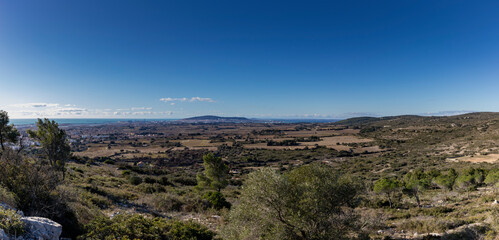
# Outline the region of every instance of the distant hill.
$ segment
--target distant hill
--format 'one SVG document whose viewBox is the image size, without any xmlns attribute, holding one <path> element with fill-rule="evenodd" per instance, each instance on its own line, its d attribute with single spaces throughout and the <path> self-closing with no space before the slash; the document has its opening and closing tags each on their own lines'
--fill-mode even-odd
<svg viewBox="0 0 499 240">
<path fill-rule="evenodd" d="M 401 116 L 396 116 L 376 117 L 360 117 L 350 118 L 336 122 L 335 123 L 335 124 L 342 125 L 365 125 L 383 121 L 396 120 L 394 119 L 403 120 L 413 120 L 425 118 L 425 117 L 414 115 L 399 115 Z M 426 117 L 429 118 L 431 117 Z"/>
<path fill-rule="evenodd" d="M 478 122 L 489 120 L 495 120 L 499 119 L 499 113 L 493 112 L 476 112 L 472 113 L 468 113 L 459 115 L 449 116 L 429 116 L 407 115 L 394 116 L 380 117 L 362 117 L 350 118 L 336 122 L 334 123 L 338 125 L 357 126 L 382 126 L 386 125 L 399 126 L 406 126 L 429 125 L 437 124 L 456 123 L 460 122 L 468 124 L 472 124 Z"/>
<path fill-rule="evenodd" d="M 178 122 L 195 123 L 237 123 L 254 122 L 258 122 L 258 120 L 250 119 L 243 117 L 224 117 L 209 115 L 205 115 L 207 116 L 200 116 L 182 119 L 177 121 L 180 121 Z"/>
</svg>

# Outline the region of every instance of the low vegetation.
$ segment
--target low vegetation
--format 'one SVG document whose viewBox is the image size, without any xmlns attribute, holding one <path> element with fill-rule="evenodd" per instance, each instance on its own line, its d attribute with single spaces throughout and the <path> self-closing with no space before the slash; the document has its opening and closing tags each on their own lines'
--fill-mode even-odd
<svg viewBox="0 0 499 240">
<path fill-rule="evenodd" d="M 459 160 L 499 154 L 499 115 L 490 113 L 474 114 L 442 118 L 407 116 L 384 118 L 360 118 L 337 123 L 269 124 L 209 124 L 153 125 L 118 127 L 108 126 L 110 133 L 103 138 L 73 139 L 72 128 L 64 129 L 51 120 L 39 120 L 36 129 L 19 129 L 9 124 L 7 113 L 0 111 L 0 202 L 23 211 L 27 215 L 47 217 L 63 225 L 63 236 L 75 239 L 448 239 L 496 239 L 499 234 L 499 169 L 498 162 L 472 162 Z M 24 228 L 15 211 L 0 207 L 0 228 L 10 235 L 23 235 Z M 105 131 L 104 127 L 92 127 L 82 131 Z M 134 134 L 118 137 L 121 131 Z M 148 133 L 134 138 L 135 133 Z M 159 129 L 171 129 L 175 134 Z"/>
</svg>

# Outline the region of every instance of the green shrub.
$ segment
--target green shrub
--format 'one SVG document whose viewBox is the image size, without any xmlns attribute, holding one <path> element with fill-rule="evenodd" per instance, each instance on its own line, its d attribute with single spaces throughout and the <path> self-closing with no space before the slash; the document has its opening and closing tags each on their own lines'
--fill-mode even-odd
<svg viewBox="0 0 499 240">
<path fill-rule="evenodd" d="M 349 213 L 358 204 L 361 186 L 347 177 L 343 176 L 327 165 L 318 163 L 298 167 L 285 174 L 281 174 L 270 168 L 266 168 L 250 173 L 244 183 L 239 200 L 239 204 L 231 209 L 228 218 L 228 224 L 224 225 L 220 232 L 224 239 L 258 239 L 263 236 L 267 239 L 307 239 L 311 236 L 315 239 L 344 239 L 349 235 L 359 231 L 360 226 L 356 224 L 357 216 Z"/>
<path fill-rule="evenodd" d="M 145 183 L 153 184 L 157 182 L 156 179 L 149 177 L 145 177 L 144 180 Z"/>
<path fill-rule="evenodd" d="M 16 196 L 17 204 L 17 208 L 21 210 L 26 214 L 35 214 L 46 217 L 53 214 L 57 209 L 58 199 L 52 194 L 61 183 L 62 177 L 61 172 L 46 164 L 40 164 L 32 159 L 21 156 L 11 152 L 2 152 L 0 159 L 0 182 L 4 188 Z"/>
<path fill-rule="evenodd" d="M 133 185 L 138 185 L 142 183 L 142 178 L 138 176 L 131 176 L 129 179 L 130 183 Z"/>
<path fill-rule="evenodd" d="M 82 170 L 82 169 L 74 167 L 70 168 L 72 169 L 76 172 L 78 172 L 82 174 L 85 172 Z"/>
<path fill-rule="evenodd" d="M 164 186 L 172 186 L 173 184 L 169 181 L 168 177 L 164 176 L 160 178 L 158 182 L 160 184 Z"/>
<path fill-rule="evenodd" d="M 15 194 L 0 186 L 0 202 L 4 203 L 12 207 L 16 207 L 16 198 L 17 198 Z"/>
<path fill-rule="evenodd" d="M 138 186 L 143 193 L 149 193 L 147 194 L 158 193 L 164 192 L 166 191 L 164 187 L 161 185 L 156 183 L 154 184 L 144 183 Z"/>
<path fill-rule="evenodd" d="M 442 232 L 451 229 L 456 228 L 467 223 L 462 220 L 455 220 L 437 219 L 430 217 L 425 218 L 415 219 L 411 219 L 405 220 L 400 222 L 399 228 L 405 230 L 415 231 L 416 232 L 421 233 Z"/>
<path fill-rule="evenodd" d="M 180 177 L 175 177 L 173 180 L 173 182 L 186 186 L 195 186 L 197 185 L 197 181 L 196 178 L 187 176 L 178 176 Z"/>
<path fill-rule="evenodd" d="M 0 206 L 0 229 L 2 229 L 9 235 L 11 235 L 18 236 L 23 234 L 25 230 L 24 227 L 24 223 L 21 219 L 21 216 L 11 209 L 5 209 L 4 207 Z"/>
<path fill-rule="evenodd" d="M 111 205 L 112 203 L 107 197 L 101 196 L 97 194 L 89 192 L 82 192 L 80 196 L 82 200 L 98 207 L 102 209 L 104 209 Z"/>
<path fill-rule="evenodd" d="M 210 206 L 216 209 L 228 208 L 228 210 L 231 206 L 231 205 L 225 198 L 222 194 L 222 193 L 214 191 L 210 191 L 203 195 L 203 199 L 207 200 L 210 204 Z"/>
<path fill-rule="evenodd" d="M 125 214 L 116 216 L 112 219 L 104 217 L 98 217 L 85 226 L 86 232 L 87 233 L 79 237 L 79 239 L 101 240 L 114 239 L 141 239 L 145 240 L 170 239 L 176 240 L 187 239 L 212 240 L 215 234 L 203 226 L 192 222 L 169 221 L 162 218 L 147 218 L 141 215 L 136 214 L 130 215 Z"/>
<path fill-rule="evenodd" d="M 424 215 L 428 216 L 439 217 L 444 217 L 448 214 L 454 211 L 454 209 L 449 207 L 435 207 L 431 208 L 426 208 L 418 209 L 418 211 Z"/>
<path fill-rule="evenodd" d="M 160 193 L 164 192 L 167 190 L 160 184 L 156 183 L 153 185 L 155 189 L 155 192 Z"/>
<path fill-rule="evenodd" d="M 111 159 L 108 159 L 104 161 L 105 164 L 109 164 L 114 165 L 115 163 L 115 161 Z"/>
<path fill-rule="evenodd" d="M 31 215 L 45 217 L 54 220 L 62 225 L 65 236 L 78 234 L 77 228 L 78 224 L 73 210 L 68 207 L 67 194 L 61 194 L 58 189 L 61 185 L 62 175 L 61 171 L 52 167 L 42 159 L 32 159 L 10 151 L 4 151 L 0 157 L 0 182 L 5 189 L 12 193 L 11 198 L 15 194 L 16 204 L 16 208 L 23 211 L 27 215 Z"/>
<path fill-rule="evenodd" d="M 123 176 L 127 176 L 131 174 L 131 170 L 123 170 L 122 174 Z"/>
<path fill-rule="evenodd" d="M 185 222 L 176 221 L 172 221 L 168 224 L 170 228 L 168 233 L 172 239 L 179 240 L 187 239 L 208 240 L 213 239 L 215 234 L 205 227 L 199 224 L 195 223 L 191 221 Z"/>
<path fill-rule="evenodd" d="M 160 193 L 162 194 L 157 194 L 153 195 L 152 202 L 153 207 L 158 210 L 167 212 L 168 211 L 181 211 L 184 203 L 180 197 L 176 195 L 168 193 Z"/>
<path fill-rule="evenodd" d="M 138 186 L 143 193 L 151 194 L 156 192 L 156 190 L 154 186 L 155 185 L 144 183 Z"/>
<path fill-rule="evenodd" d="M 183 197 L 183 201 L 184 203 L 182 207 L 182 211 L 187 212 L 200 212 L 206 210 L 207 206 L 208 208 L 207 201 L 203 200 L 200 195 L 194 194 L 190 194 Z"/>
</svg>

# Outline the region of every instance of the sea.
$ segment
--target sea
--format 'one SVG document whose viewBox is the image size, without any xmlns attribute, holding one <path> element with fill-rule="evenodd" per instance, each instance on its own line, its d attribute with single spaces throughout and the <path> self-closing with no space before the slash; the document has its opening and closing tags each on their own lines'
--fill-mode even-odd
<svg viewBox="0 0 499 240">
<path fill-rule="evenodd" d="M 113 118 L 55 118 L 49 120 L 53 120 L 62 125 L 90 125 L 107 124 L 127 122 L 165 122 L 179 120 L 181 119 L 135 119 Z M 317 123 L 336 122 L 342 119 L 253 119 L 253 120 L 273 122 L 288 123 Z M 37 119 L 10 119 L 10 123 L 11 123 L 17 126 L 28 125 L 32 125 L 36 124 Z"/>
<path fill-rule="evenodd" d="M 134 119 L 112 118 L 55 118 L 49 120 L 53 120 L 62 125 L 87 125 L 102 124 L 106 124 L 124 122 L 162 122 L 180 120 L 178 119 Z M 37 123 L 37 119 L 10 119 L 10 123 L 18 126 L 23 125 L 33 125 Z"/>
</svg>

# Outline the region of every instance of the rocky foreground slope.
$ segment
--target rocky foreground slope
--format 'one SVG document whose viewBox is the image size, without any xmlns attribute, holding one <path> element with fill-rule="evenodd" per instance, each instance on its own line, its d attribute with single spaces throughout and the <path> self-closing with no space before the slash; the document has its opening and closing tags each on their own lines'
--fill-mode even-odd
<svg viewBox="0 0 499 240">
<path fill-rule="evenodd" d="M 0 218 L 2 225 L 8 226 L 10 222 L 12 222 L 19 219 L 24 228 L 24 232 L 19 236 L 17 236 L 16 232 L 9 232 L 8 230 L 0 228 L 0 240 L 9 240 L 13 239 L 18 240 L 58 240 L 62 232 L 62 226 L 58 223 L 46 218 L 33 216 L 24 216 L 23 212 L 15 209 L 3 203 L 0 203 L 0 210 L 6 211 L 11 213 L 8 217 L 3 215 Z"/>
</svg>

